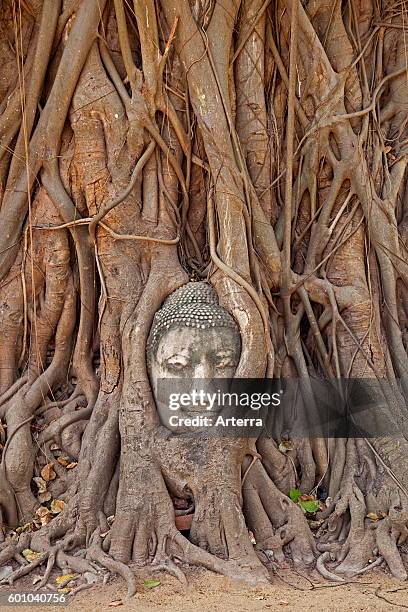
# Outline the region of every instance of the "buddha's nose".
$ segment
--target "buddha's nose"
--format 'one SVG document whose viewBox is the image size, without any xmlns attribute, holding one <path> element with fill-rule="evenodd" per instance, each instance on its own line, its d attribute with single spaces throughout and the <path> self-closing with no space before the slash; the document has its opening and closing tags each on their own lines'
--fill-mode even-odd
<svg viewBox="0 0 408 612">
<path fill-rule="evenodd" d="M 211 363 L 207 360 L 203 360 L 195 366 L 193 374 L 193 378 L 207 379 L 213 377 L 213 369 Z"/>
</svg>

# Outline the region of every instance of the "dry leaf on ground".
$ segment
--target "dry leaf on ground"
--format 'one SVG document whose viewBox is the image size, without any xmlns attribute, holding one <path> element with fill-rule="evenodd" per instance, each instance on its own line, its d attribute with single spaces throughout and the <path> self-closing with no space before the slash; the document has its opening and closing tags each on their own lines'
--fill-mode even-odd
<svg viewBox="0 0 408 612">
<path fill-rule="evenodd" d="M 55 479 L 56 478 L 56 474 L 53 468 L 53 463 L 48 463 L 43 467 L 41 471 L 41 475 L 44 480 L 44 481 L 48 482 Z"/>
</svg>

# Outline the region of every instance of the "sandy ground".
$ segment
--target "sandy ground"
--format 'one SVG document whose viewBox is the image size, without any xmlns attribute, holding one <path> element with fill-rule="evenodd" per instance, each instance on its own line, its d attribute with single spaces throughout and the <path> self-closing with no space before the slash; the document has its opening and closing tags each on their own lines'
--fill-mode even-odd
<svg viewBox="0 0 408 612">
<path fill-rule="evenodd" d="M 39 605 L 19 607 L 1 606 L 1 612 L 19 609 L 42 610 L 66 610 L 72 612 L 108 611 L 117 609 L 121 612 L 195 612 L 202 611 L 215 612 L 290 611 L 302 612 L 381 611 L 394 611 L 408 609 L 408 586 L 393 579 L 381 571 L 373 570 L 358 580 L 347 584 L 335 585 L 323 581 L 317 573 L 296 572 L 291 569 L 279 569 L 279 573 L 272 576 L 271 584 L 260 588 L 252 588 L 234 583 L 223 577 L 201 569 L 192 569 L 187 572 L 188 587 L 186 588 L 174 578 L 166 574 L 147 574 L 139 577 L 138 593 L 130 601 L 126 601 L 126 589 L 122 580 L 114 577 L 104 586 L 97 586 L 77 594 L 65 607 L 43 606 Z M 161 585 L 153 589 L 148 589 L 142 584 L 145 577 L 160 579 Z M 394 603 L 388 603 L 376 595 L 376 591 L 387 598 Z M 30 583 L 25 583 L 24 588 L 30 588 Z M 24 589 L 21 583 L 19 589 Z"/>
</svg>

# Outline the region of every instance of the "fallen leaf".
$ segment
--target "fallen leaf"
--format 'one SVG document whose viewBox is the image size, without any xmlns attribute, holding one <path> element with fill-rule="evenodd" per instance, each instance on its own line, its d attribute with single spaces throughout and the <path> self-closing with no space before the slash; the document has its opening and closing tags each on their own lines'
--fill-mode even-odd
<svg viewBox="0 0 408 612">
<path fill-rule="evenodd" d="M 61 512 L 65 507 L 66 504 L 65 503 L 63 500 L 55 499 L 51 502 L 51 511 L 53 514 L 57 514 Z"/>
<path fill-rule="evenodd" d="M 60 450 L 60 448 L 58 444 L 54 443 L 50 446 L 50 450 L 54 451 L 55 450 Z"/>
<path fill-rule="evenodd" d="M 278 447 L 279 451 L 283 453 L 284 454 L 290 450 L 293 450 L 293 444 L 291 440 L 285 440 L 281 441 Z"/>
<path fill-rule="evenodd" d="M 121 600 L 114 600 L 108 604 L 108 607 L 118 607 L 123 605 L 123 601 Z"/>
<path fill-rule="evenodd" d="M 65 466 L 67 466 L 71 463 L 65 457 L 61 456 L 59 457 L 58 457 L 57 461 L 60 465 Z"/>
<path fill-rule="evenodd" d="M 59 586 L 63 586 L 69 582 L 76 577 L 76 574 L 67 574 L 65 575 L 57 576 L 55 579 L 55 583 Z"/>
<path fill-rule="evenodd" d="M 377 513 L 371 512 L 370 512 L 365 516 L 368 518 L 373 521 L 377 521 L 381 518 L 380 517 Z"/>
<path fill-rule="evenodd" d="M 48 482 L 55 479 L 56 478 L 56 474 L 53 468 L 53 463 L 48 463 L 42 468 L 41 473 L 42 478 L 47 482 Z"/>
<path fill-rule="evenodd" d="M 41 524 L 42 526 L 46 525 L 51 521 L 52 517 L 52 515 L 48 508 L 44 506 L 40 506 L 36 511 L 36 515 L 40 518 Z"/>
<path fill-rule="evenodd" d="M 62 589 L 57 589 L 57 592 L 65 594 L 69 593 L 72 590 L 69 588 L 60 588 Z"/>
<path fill-rule="evenodd" d="M 31 522 L 25 524 L 24 525 L 17 528 L 16 529 L 16 533 L 19 534 L 32 531 L 33 527 L 33 523 Z"/>
<path fill-rule="evenodd" d="M 390 146 L 385 146 L 384 149 L 384 153 L 387 154 L 392 150 L 392 147 Z"/>
<path fill-rule="evenodd" d="M 40 493 L 44 493 L 46 492 L 47 484 L 45 480 L 43 478 L 39 477 L 34 477 L 33 479 L 37 486 L 39 494 Z"/>
<path fill-rule="evenodd" d="M 319 519 L 321 520 L 312 520 L 308 521 L 308 522 L 310 529 L 315 530 L 319 528 L 324 522 L 324 519 Z"/>
<path fill-rule="evenodd" d="M 27 561 L 32 562 L 42 556 L 42 553 L 36 552 L 30 549 L 24 549 L 22 552 L 22 554 Z"/>
<path fill-rule="evenodd" d="M 78 464 L 78 462 L 73 462 L 69 463 L 66 467 L 66 469 L 71 469 L 75 468 Z"/>
<path fill-rule="evenodd" d="M 32 582 L 33 585 L 38 584 L 36 583 L 41 582 L 42 578 L 40 575 L 34 575 Z"/>
<path fill-rule="evenodd" d="M 145 579 L 144 582 L 144 586 L 150 589 L 155 588 L 161 585 L 161 584 L 160 580 L 156 579 Z"/>
<path fill-rule="evenodd" d="M 49 502 L 52 496 L 50 492 L 49 491 L 45 491 L 47 492 L 41 493 L 38 495 L 38 499 L 40 502 L 41 503 Z"/>
</svg>

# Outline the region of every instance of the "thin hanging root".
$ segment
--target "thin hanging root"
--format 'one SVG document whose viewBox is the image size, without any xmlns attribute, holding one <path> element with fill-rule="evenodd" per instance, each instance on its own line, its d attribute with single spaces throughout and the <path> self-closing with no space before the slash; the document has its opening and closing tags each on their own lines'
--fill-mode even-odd
<svg viewBox="0 0 408 612">
<path fill-rule="evenodd" d="M 98 527 L 91 536 L 89 549 L 87 553 L 87 558 L 97 562 L 111 572 L 119 574 L 125 581 L 127 585 L 127 597 L 130 598 L 134 596 L 136 592 L 136 583 L 134 574 L 128 566 L 113 559 L 102 550 L 100 540 L 100 528 Z"/>
<path fill-rule="evenodd" d="M 96 242 L 95 234 L 97 225 L 106 215 L 110 211 L 125 200 L 131 192 L 135 185 L 137 180 L 141 173 L 145 165 L 150 158 L 154 150 L 156 145 L 155 141 L 152 140 L 136 164 L 128 185 L 123 192 L 118 195 L 113 201 L 107 204 L 94 216 L 90 222 L 88 229 L 92 242 Z"/>
<path fill-rule="evenodd" d="M 329 580 L 337 582 L 345 582 L 345 579 L 329 571 L 324 565 L 325 561 L 330 561 L 330 553 L 327 551 L 318 557 L 316 564 L 316 568 L 323 577 Z"/>
<path fill-rule="evenodd" d="M 139 241 L 152 242 L 150 243 L 169 245 L 176 245 L 181 241 L 179 236 L 173 239 L 163 239 L 145 235 L 123 234 L 119 234 L 113 230 L 100 220 L 99 225 L 115 239 L 113 240 Z M 54 226 L 42 226 L 36 225 L 33 229 L 42 230 L 61 230 L 61 229 L 87 225 L 93 223 L 94 218 L 86 218 L 70 222 L 69 222 Z"/>
</svg>

